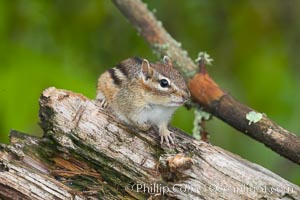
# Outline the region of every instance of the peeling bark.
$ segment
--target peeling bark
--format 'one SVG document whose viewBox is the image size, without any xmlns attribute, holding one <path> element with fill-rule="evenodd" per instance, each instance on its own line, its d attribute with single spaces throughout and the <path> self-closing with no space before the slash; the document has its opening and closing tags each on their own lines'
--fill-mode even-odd
<svg viewBox="0 0 300 200">
<path fill-rule="evenodd" d="M 124 125 L 111 115 L 109 110 L 103 110 L 93 101 L 81 95 L 69 91 L 52 88 L 47 88 L 40 97 L 40 113 L 41 125 L 44 130 L 45 134 L 41 139 L 14 132 L 11 133 L 11 144 L 0 146 L 0 198 L 7 199 L 116 199 L 143 199 L 147 198 L 158 199 L 293 199 L 300 199 L 300 188 L 275 174 L 261 167 L 222 149 L 200 141 L 195 140 L 182 131 L 172 128 L 175 133 L 176 145 L 171 148 L 160 147 L 159 137 L 155 128 L 146 133 Z"/>
</svg>

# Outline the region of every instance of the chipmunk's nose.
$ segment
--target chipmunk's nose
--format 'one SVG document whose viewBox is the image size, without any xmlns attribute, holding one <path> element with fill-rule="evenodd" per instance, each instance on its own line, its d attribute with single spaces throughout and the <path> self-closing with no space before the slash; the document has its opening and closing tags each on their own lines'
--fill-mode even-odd
<svg viewBox="0 0 300 200">
<path fill-rule="evenodd" d="M 189 91 L 187 90 L 182 94 L 182 98 L 185 100 L 188 100 L 190 97 L 191 96 Z"/>
</svg>

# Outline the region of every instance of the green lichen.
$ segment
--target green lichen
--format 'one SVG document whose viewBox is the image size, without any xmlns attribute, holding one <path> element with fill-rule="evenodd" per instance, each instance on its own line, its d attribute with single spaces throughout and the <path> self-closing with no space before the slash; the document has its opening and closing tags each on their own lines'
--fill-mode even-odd
<svg viewBox="0 0 300 200">
<path fill-rule="evenodd" d="M 164 52 L 165 52 L 169 49 L 170 45 L 169 43 L 159 44 L 160 43 L 155 43 L 153 46 L 156 54 L 161 55 L 163 51 Z"/>
<path fill-rule="evenodd" d="M 201 62 L 199 61 L 204 60 L 204 63 L 207 65 L 212 65 L 213 60 L 209 54 L 205 52 L 200 52 L 199 51 L 198 56 L 195 60 L 195 62 Z"/>
<path fill-rule="evenodd" d="M 260 121 L 262 119 L 263 115 L 264 114 L 253 111 L 250 111 L 250 112 L 246 114 L 246 119 L 249 120 L 248 126 L 249 125 L 253 124 L 251 123 L 256 123 Z"/>
<path fill-rule="evenodd" d="M 200 140 L 201 136 L 200 135 L 202 130 L 201 123 L 204 119 L 206 121 L 210 119 L 211 115 L 211 114 L 204 111 L 198 106 L 196 106 L 194 112 L 193 130 L 192 133 L 193 133 L 193 137 L 194 137 L 199 140 Z"/>
</svg>

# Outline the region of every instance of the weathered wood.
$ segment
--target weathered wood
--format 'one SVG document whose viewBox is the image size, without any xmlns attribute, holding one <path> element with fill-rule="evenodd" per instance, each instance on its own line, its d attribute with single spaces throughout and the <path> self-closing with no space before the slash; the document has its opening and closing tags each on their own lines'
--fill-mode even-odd
<svg viewBox="0 0 300 200">
<path fill-rule="evenodd" d="M 11 144 L 7 146 L 5 145 L 1 145 L 0 156 L 0 199 L 28 199 L 32 200 L 49 199 L 82 199 L 80 195 L 73 194 L 72 189 L 55 179 L 51 174 L 51 166 L 44 163 L 40 154 L 47 154 L 47 152 L 56 151 L 53 147 L 43 145 L 44 139 L 23 135 L 13 131 L 11 134 Z"/>
<path fill-rule="evenodd" d="M 151 196 L 152 199 L 162 199 L 168 197 L 175 199 L 300 199 L 300 188 L 275 174 L 259 166 L 219 148 L 203 142 L 195 140 L 179 130 L 172 128 L 175 134 L 177 144 L 172 148 L 162 148 L 159 143 L 159 136 L 154 128 L 148 134 L 122 124 L 106 110 L 100 109 L 97 103 L 81 95 L 68 91 L 49 88 L 43 92 L 40 101 L 40 111 L 41 125 L 45 132 L 44 138 L 36 138 L 20 134 L 12 133 L 10 145 L 2 145 L 0 152 L 0 197 L 6 199 L 89 199 L 144 199 Z"/>
</svg>

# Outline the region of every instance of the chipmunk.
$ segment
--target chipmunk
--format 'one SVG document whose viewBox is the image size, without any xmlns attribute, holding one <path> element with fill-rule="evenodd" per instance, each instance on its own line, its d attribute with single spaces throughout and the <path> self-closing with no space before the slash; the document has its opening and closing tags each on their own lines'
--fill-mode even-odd
<svg viewBox="0 0 300 200">
<path fill-rule="evenodd" d="M 114 113 L 123 121 L 128 124 L 136 127 L 141 130 L 145 131 L 149 129 L 154 125 L 158 127 L 161 140 L 161 145 L 165 141 L 169 147 L 169 142 L 173 144 L 174 143 L 171 133 L 168 129 L 168 124 L 172 116 L 176 109 L 187 101 L 190 97 L 190 93 L 184 80 L 180 73 L 175 69 L 169 57 L 165 56 L 163 59 L 163 63 L 149 63 L 149 60 L 138 58 L 129 58 L 123 61 L 114 68 L 109 69 L 100 76 L 98 80 L 96 100 L 100 101 L 100 105 L 104 108 L 111 107 Z"/>
</svg>

